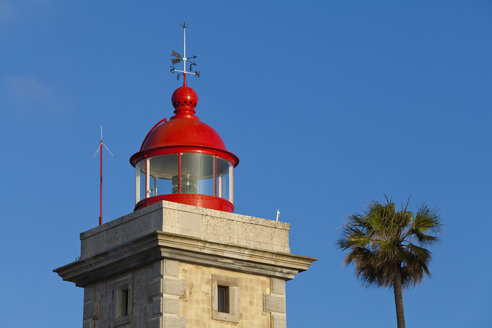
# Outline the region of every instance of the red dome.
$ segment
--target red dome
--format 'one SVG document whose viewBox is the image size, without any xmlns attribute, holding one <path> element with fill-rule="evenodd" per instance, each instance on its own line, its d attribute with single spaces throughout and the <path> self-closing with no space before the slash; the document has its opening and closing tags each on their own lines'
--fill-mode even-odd
<svg viewBox="0 0 492 328">
<path fill-rule="evenodd" d="M 183 85 L 175 90 L 171 98 L 175 114 L 169 121 L 163 120 L 151 129 L 143 142 L 139 152 L 133 155 L 130 160 L 131 164 L 135 166 L 137 162 L 148 156 L 154 156 L 166 153 L 172 153 L 178 151 L 188 151 L 206 153 L 222 157 L 232 162 L 235 167 L 240 160 L 235 155 L 227 151 L 226 147 L 222 139 L 216 131 L 208 125 L 200 121 L 198 117 L 194 115 L 198 100 L 198 96 L 194 90 L 186 85 L 186 80 Z"/>
<path fill-rule="evenodd" d="M 192 146 L 212 148 L 224 151 L 227 151 L 223 141 L 217 132 L 208 125 L 200 121 L 195 116 L 195 119 L 175 117 L 170 120 L 160 125 L 153 130 L 149 134 L 142 144 L 140 151 L 144 151 L 156 148 L 182 146 Z"/>
</svg>

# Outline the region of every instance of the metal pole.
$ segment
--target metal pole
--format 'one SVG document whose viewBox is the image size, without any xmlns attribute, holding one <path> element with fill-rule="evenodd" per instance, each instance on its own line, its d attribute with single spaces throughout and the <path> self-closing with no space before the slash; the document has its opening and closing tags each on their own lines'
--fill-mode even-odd
<svg viewBox="0 0 492 328">
<path fill-rule="evenodd" d="M 186 59 L 187 61 L 186 54 L 186 29 L 185 25 L 183 25 L 184 27 L 183 26 L 184 34 L 184 47 L 183 64 L 184 66 L 183 71 L 186 72 Z M 185 72 L 184 74 L 186 74 Z"/>
<path fill-rule="evenodd" d="M 99 226 L 103 225 L 102 224 L 102 211 L 103 193 L 103 153 L 103 149 L 102 151 L 103 144 L 101 139 L 100 146 L 100 207 Z"/>
</svg>

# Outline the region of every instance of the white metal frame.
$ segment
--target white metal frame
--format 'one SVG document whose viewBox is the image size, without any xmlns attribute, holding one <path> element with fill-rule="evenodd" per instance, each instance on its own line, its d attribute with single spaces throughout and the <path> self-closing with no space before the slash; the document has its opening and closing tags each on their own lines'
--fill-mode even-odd
<svg viewBox="0 0 492 328">
<path fill-rule="evenodd" d="M 150 158 L 146 158 L 146 163 L 145 161 L 146 168 L 145 173 L 146 185 L 145 198 L 149 198 L 151 190 L 150 189 Z"/>
<path fill-rule="evenodd" d="M 136 168 L 136 188 L 135 199 L 135 203 L 137 203 L 141 200 L 140 197 L 141 197 L 140 192 L 140 185 L 141 181 L 140 176 L 141 175 L 140 166 L 141 162 L 140 162 L 135 166 Z"/>
</svg>

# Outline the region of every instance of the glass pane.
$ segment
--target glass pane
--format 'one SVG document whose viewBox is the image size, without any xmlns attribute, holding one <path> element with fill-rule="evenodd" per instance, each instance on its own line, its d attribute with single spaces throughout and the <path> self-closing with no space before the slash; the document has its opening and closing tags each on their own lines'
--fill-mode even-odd
<svg viewBox="0 0 492 328">
<path fill-rule="evenodd" d="M 181 193 L 194 193 L 214 196 L 214 164 L 215 160 L 213 156 L 197 154 L 184 153 L 181 157 L 181 167 L 182 171 L 181 176 Z"/>
<path fill-rule="evenodd" d="M 175 192 L 174 190 L 172 182 L 173 177 L 178 177 L 178 154 L 171 154 L 167 155 L 162 155 L 150 158 L 149 161 L 150 176 L 149 177 L 148 188 L 150 191 L 150 197 L 166 194 L 177 193 L 177 188 Z M 145 159 L 137 163 L 137 167 L 140 171 L 140 199 L 145 199 Z"/>
<path fill-rule="evenodd" d="M 152 176 L 156 176 L 157 178 L 162 179 L 171 180 L 174 176 L 178 175 L 178 154 L 170 154 L 166 155 L 162 155 L 150 158 L 150 171 Z"/>
<path fill-rule="evenodd" d="M 218 286 L 218 312 L 225 312 L 225 290 L 222 286 Z"/>
<path fill-rule="evenodd" d="M 151 195 L 154 196 L 175 193 L 177 193 L 177 187 L 175 191 L 172 183 L 174 176 L 177 179 L 179 171 L 178 170 L 178 158 L 179 158 L 177 154 L 170 154 L 166 155 L 162 155 L 150 158 L 150 171 L 151 177 L 150 181 L 151 187 Z M 155 182 L 155 188 L 154 185 L 154 180 Z"/>
<path fill-rule="evenodd" d="M 229 287 L 227 286 L 221 286 L 219 285 L 217 290 L 218 294 L 218 312 L 229 313 Z"/>
<path fill-rule="evenodd" d="M 150 197 L 157 196 L 158 194 L 158 190 L 162 191 L 162 189 L 158 188 L 158 181 L 159 179 L 155 176 L 151 175 L 149 181 L 150 185 L 149 190 L 150 188 Z"/>
<path fill-rule="evenodd" d="M 233 201 L 229 198 L 230 194 L 230 187 L 229 178 L 230 170 L 232 167 L 231 163 L 221 158 L 217 158 L 217 196 L 228 200 Z"/>
</svg>

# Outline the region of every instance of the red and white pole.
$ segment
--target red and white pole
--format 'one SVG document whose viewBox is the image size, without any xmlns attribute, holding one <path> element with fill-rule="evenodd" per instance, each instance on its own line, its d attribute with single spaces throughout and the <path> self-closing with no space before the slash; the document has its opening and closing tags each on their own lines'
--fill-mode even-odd
<svg viewBox="0 0 492 328">
<path fill-rule="evenodd" d="M 102 224 L 102 214 L 103 208 L 102 210 L 103 196 L 103 147 L 107 149 L 107 150 L 111 156 L 114 156 L 109 149 L 103 142 L 102 135 L 102 125 L 101 128 L 101 135 L 100 144 L 95 153 L 93 157 L 96 158 L 98 151 L 100 154 L 100 207 L 99 226 L 103 225 Z"/>
<path fill-rule="evenodd" d="M 103 225 L 102 224 L 102 216 L 103 196 L 103 148 L 103 144 L 101 140 L 100 147 L 100 207 L 99 226 Z"/>
</svg>

